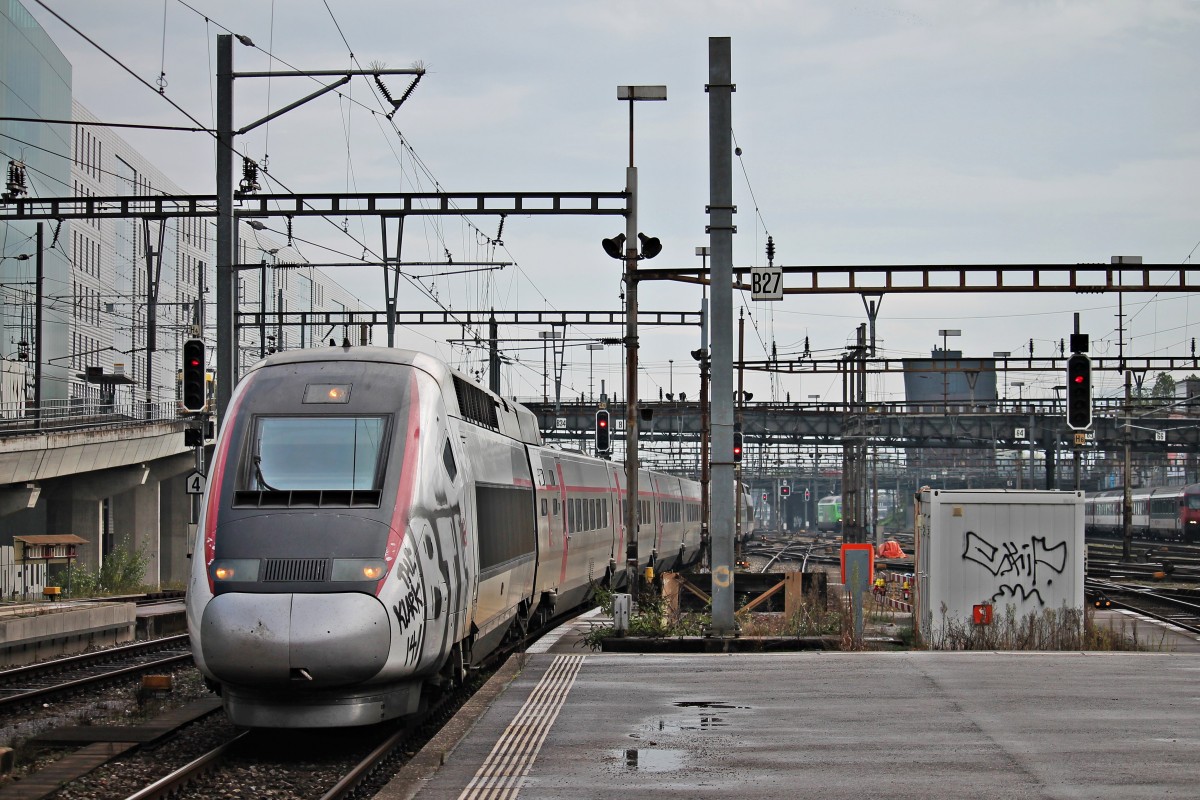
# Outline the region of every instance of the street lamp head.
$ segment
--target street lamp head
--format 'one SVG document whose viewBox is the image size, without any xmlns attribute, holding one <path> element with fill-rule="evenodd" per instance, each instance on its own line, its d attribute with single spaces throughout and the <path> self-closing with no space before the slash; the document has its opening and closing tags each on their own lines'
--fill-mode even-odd
<svg viewBox="0 0 1200 800">
<path fill-rule="evenodd" d="M 665 101 L 667 97 L 667 87 L 663 85 L 636 85 L 632 86 L 617 86 L 617 100 L 622 101 Z"/>
</svg>

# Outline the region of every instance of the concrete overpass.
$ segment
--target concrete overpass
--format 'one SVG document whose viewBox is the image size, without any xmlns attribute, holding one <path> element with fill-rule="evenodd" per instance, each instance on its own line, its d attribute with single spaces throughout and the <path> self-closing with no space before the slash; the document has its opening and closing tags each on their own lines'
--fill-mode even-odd
<svg viewBox="0 0 1200 800">
<path fill-rule="evenodd" d="M 130 548 L 143 550 L 150 558 L 144 581 L 149 584 L 182 584 L 187 580 L 192 498 L 184 491 L 184 477 L 194 466 L 193 449 L 184 445 L 185 420 L 176 416 L 174 402 L 152 408 L 148 421 L 142 407 L 134 414 L 88 409 L 48 416 L 37 424 L 26 418 L 0 420 L 0 589 L 6 597 L 23 585 L 18 573 L 26 566 L 13 561 L 13 536 L 49 534 L 76 534 L 89 542 L 80 546 L 78 564 L 95 570 L 104 556 L 127 541 Z"/>
</svg>

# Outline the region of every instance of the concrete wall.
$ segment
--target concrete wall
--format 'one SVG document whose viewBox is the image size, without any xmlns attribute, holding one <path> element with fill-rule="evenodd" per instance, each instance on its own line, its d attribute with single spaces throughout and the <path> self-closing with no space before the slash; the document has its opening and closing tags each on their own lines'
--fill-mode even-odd
<svg viewBox="0 0 1200 800">
<path fill-rule="evenodd" d="M 132 603 L 104 603 L 62 608 L 48 604 L 44 606 L 25 606 L 5 610 L 0 617 L 0 668 L 30 663 L 36 660 L 81 652 L 94 645 L 110 645 L 133 641 L 136 621 L 136 606 Z"/>
</svg>

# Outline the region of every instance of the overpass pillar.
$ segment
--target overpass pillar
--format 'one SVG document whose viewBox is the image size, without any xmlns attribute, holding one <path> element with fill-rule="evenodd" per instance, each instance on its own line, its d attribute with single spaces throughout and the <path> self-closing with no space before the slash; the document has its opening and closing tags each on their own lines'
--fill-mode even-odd
<svg viewBox="0 0 1200 800">
<path fill-rule="evenodd" d="M 42 496 L 46 511 L 45 534 L 75 534 L 88 542 L 78 547 L 75 566 L 93 571 L 98 567 L 102 535 L 101 500 L 89 492 L 76 492 L 72 481 L 55 481 Z"/>
<path fill-rule="evenodd" d="M 114 525 L 114 546 L 119 547 L 127 540 L 129 549 L 133 552 L 141 551 L 150 557 L 145 569 L 143 581 L 153 587 L 161 583 L 160 571 L 161 555 L 160 532 L 161 511 L 160 504 L 160 483 L 155 480 L 150 480 L 112 498 Z"/>
<path fill-rule="evenodd" d="M 184 475 L 180 474 L 159 481 L 160 514 L 160 580 L 164 583 L 174 583 L 184 587 L 188 581 L 190 565 L 187 555 L 190 544 L 189 537 L 191 510 L 191 496 L 186 493 Z"/>
</svg>

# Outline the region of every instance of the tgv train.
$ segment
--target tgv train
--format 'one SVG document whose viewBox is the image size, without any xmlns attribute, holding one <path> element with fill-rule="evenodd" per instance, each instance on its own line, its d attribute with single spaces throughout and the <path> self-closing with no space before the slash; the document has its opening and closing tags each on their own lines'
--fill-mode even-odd
<svg viewBox="0 0 1200 800">
<path fill-rule="evenodd" d="M 1176 538 L 1191 542 L 1200 542 L 1200 484 L 1184 486 L 1140 488 L 1131 491 L 1132 507 L 1131 531 L 1134 536 L 1149 538 Z M 1120 535 L 1123 531 L 1123 490 L 1110 490 L 1097 493 L 1089 493 L 1085 500 L 1085 527 L 1088 533 L 1104 535 Z"/>
<path fill-rule="evenodd" d="M 227 715 L 244 727 L 316 727 L 366 725 L 419 711 L 423 694 L 455 680 L 509 636 L 584 601 L 596 584 L 623 580 L 625 479 L 622 465 L 543 445 L 533 413 L 474 384 L 439 360 L 426 354 L 385 348 L 345 347 L 270 355 L 249 372 L 233 394 L 216 446 L 203 504 L 187 600 L 187 620 L 195 661 L 206 678 L 219 686 Z M 701 485 L 666 473 L 639 472 L 638 567 L 661 571 L 694 562 L 701 552 Z"/>
</svg>

